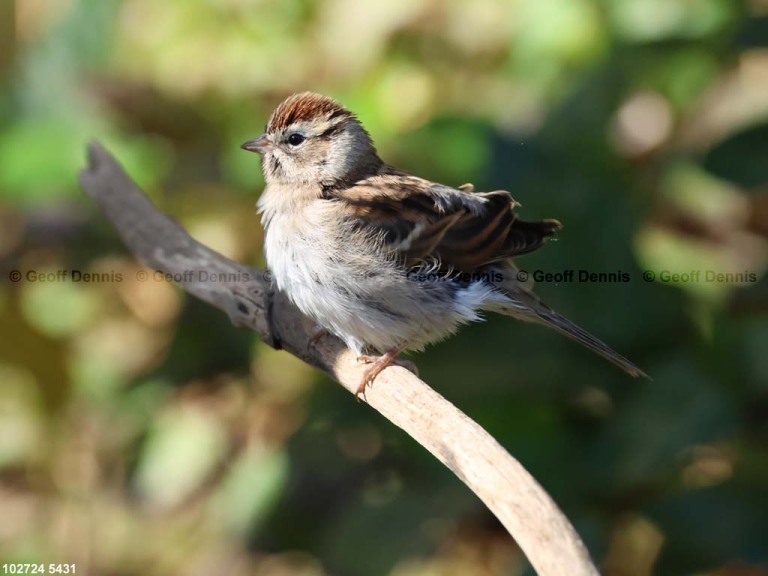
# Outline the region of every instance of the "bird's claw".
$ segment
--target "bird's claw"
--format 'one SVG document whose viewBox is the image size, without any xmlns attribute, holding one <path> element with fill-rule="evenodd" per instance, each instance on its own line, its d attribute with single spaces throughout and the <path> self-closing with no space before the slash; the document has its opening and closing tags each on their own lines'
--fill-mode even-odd
<svg viewBox="0 0 768 576">
<path fill-rule="evenodd" d="M 395 365 L 403 367 L 418 376 L 418 370 L 415 364 L 411 361 L 398 359 L 397 356 L 400 353 L 400 349 L 393 349 L 380 356 L 362 355 L 357 357 L 358 363 L 370 365 L 364 372 L 360 383 L 355 393 L 355 397 L 359 402 L 361 395 L 364 399 L 367 387 L 372 385 L 377 376 L 385 369 L 390 366 Z"/>
</svg>

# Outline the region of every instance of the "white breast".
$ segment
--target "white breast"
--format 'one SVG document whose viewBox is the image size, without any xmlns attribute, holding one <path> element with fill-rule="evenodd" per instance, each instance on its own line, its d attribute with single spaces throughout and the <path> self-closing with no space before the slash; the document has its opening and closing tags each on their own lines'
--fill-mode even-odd
<svg viewBox="0 0 768 576">
<path fill-rule="evenodd" d="M 343 240 L 333 235 L 339 229 L 328 210 L 329 202 L 321 200 L 316 200 L 290 211 L 282 210 L 278 213 L 265 214 L 265 251 L 268 265 L 278 289 L 287 294 L 298 308 L 324 328 L 340 337 L 360 355 L 368 342 L 364 336 L 371 331 L 373 321 L 356 296 L 358 290 L 356 278 L 359 274 L 354 265 L 349 246 L 343 246 Z"/>
</svg>

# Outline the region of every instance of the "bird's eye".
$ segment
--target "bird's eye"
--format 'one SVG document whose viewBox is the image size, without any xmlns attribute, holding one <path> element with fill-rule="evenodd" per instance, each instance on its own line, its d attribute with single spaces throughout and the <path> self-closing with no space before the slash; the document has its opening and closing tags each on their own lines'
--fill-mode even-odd
<svg viewBox="0 0 768 576">
<path fill-rule="evenodd" d="M 306 140 L 305 136 L 297 132 L 294 132 L 289 135 L 287 139 L 288 144 L 294 147 L 298 146 Z"/>
</svg>

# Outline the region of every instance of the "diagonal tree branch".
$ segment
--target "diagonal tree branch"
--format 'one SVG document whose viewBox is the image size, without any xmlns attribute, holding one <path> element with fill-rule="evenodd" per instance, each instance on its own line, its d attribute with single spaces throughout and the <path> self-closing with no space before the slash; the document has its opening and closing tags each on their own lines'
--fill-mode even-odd
<svg viewBox="0 0 768 576">
<path fill-rule="evenodd" d="M 540 576 L 590 576 L 598 574 L 584 546 L 571 525 L 549 496 L 520 463 L 483 429 L 413 374 L 401 367 L 389 367 L 379 377 L 364 399 L 375 409 L 410 435 L 457 475 L 494 513 L 515 539 Z M 186 291 L 227 313 L 235 324 L 253 329 L 268 342 L 274 342 L 266 317 L 270 293 L 269 273 L 238 264 L 194 240 L 180 225 L 159 212 L 107 151 L 96 142 L 88 148 L 88 165 L 80 174 L 80 184 L 104 211 L 132 253 L 147 266 L 173 274 L 187 274 L 182 285 Z M 308 346 L 314 326 L 280 293 L 274 295 L 271 312 L 283 349 L 326 372 L 350 392 L 354 392 L 362 376 L 362 368 L 339 340 L 332 337 L 323 338 L 316 346 Z"/>
</svg>

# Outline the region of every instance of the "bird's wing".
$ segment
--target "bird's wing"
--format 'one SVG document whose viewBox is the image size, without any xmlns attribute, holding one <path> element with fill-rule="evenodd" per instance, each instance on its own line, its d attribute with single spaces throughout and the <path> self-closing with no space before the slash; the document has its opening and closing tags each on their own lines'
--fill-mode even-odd
<svg viewBox="0 0 768 576">
<path fill-rule="evenodd" d="M 383 243 L 408 265 L 416 266 L 426 262 L 438 262 L 443 270 L 469 271 L 537 249 L 562 226 L 558 221 L 525 222 L 519 219 L 512 209 L 517 205 L 508 191 L 475 193 L 472 184 L 466 184 L 459 188 L 452 188 L 387 168 L 377 175 L 368 177 L 348 187 L 331 190 L 326 197 L 343 203 L 347 216 L 354 228 L 380 237 Z"/>
</svg>

